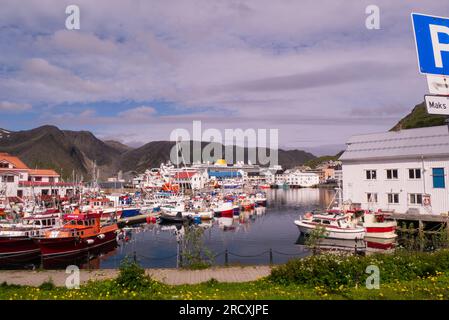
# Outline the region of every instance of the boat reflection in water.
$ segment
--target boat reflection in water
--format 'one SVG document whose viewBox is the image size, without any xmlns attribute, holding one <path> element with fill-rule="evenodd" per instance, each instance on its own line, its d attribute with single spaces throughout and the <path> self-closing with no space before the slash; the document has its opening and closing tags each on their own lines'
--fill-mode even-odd
<svg viewBox="0 0 449 320">
<path fill-rule="evenodd" d="M 365 237 L 366 247 L 366 252 L 369 253 L 374 253 L 379 252 L 388 253 L 393 252 L 397 245 L 396 238 L 388 238 L 384 239 L 378 238 L 373 238 Z"/>
<path fill-rule="evenodd" d="M 42 260 L 42 267 L 45 269 L 65 269 L 69 265 L 75 265 L 82 269 L 100 269 L 101 262 L 116 255 L 116 250 L 118 245 L 117 242 L 112 242 L 100 248 L 92 250 L 76 256 L 47 258 Z"/>
<path fill-rule="evenodd" d="M 348 252 L 353 252 L 357 254 L 366 254 L 379 253 L 381 252 L 386 253 L 393 252 L 396 246 L 396 239 L 387 239 L 369 238 L 352 240 L 340 239 L 323 238 L 317 242 L 316 247 L 323 251 Z M 296 244 L 304 246 L 307 244 L 306 240 L 308 236 L 301 233 L 297 239 Z"/>
</svg>

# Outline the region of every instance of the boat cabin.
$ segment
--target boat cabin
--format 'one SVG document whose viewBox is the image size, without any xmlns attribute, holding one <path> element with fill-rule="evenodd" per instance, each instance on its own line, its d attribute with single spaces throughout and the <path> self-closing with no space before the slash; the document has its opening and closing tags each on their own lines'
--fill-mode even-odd
<svg viewBox="0 0 449 320">
<path fill-rule="evenodd" d="M 348 222 L 347 217 L 336 214 L 334 215 L 314 215 L 309 223 L 313 224 L 320 225 L 327 227 L 350 228 L 351 226 Z"/>
</svg>

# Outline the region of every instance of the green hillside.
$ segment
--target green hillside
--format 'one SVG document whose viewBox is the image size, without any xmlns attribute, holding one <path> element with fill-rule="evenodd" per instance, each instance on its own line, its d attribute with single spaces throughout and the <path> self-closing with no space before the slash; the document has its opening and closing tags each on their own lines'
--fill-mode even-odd
<svg viewBox="0 0 449 320">
<path fill-rule="evenodd" d="M 448 117 L 447 116 L 435 115 L 428 114 L 426 109 L 425 102 L 415 106 L 411 113 L 410 113 L 398 122 L 390 131 L 397 131 L 403 129 L 407 129 L 436 126 L 444 125 L 445 121 Z"/>
</svg>

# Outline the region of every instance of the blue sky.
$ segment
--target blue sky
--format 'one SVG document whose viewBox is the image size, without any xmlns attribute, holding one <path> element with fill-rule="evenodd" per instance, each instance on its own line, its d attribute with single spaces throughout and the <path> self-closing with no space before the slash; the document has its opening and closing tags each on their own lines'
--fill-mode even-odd
<svg viewBox="0 0 449 320">
<path fill-rule="evenodd" d="M 322 153 L 336 151 L 350 135 L 387 130 L 422 100 L 427 91 L 425 78 L 418 70 L 410 13 L 419 12 L 449 17 L 449 3 L 442 1 L 383 1 L 337 0 L 319 1 L 212 1 L 208 0 L 176 1 L 77 1 L 81 11 L 81 30 L 65 30 L 65 7 L 73 1 L 35 0 L 24 2 L 3 0 L 0 15 L 0 127 L 12 130 L 28 129 L 45 124 L 52 124 L 64 129 L 91 131 L 101 138 L 117 140 L 134 145 L 155 140 L 169 140 L 171 130 L 178 128 L 192 129 L 192 120 L 201 120 L 204 128 L 254 128 L 279 129 L 280 146 L 288 148 L 304 148 Z M 365 8 L 372 3 L 380 7 L 380 30 L 368 30 L 365 26 Z"/>
</svg>

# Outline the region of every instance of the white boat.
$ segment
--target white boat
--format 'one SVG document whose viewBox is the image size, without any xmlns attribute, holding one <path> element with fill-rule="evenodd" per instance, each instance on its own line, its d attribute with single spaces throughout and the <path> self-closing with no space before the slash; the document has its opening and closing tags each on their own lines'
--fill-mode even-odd
<svg viewBox="0 0 449 320">
<path fill-rule="evenodd" d="M 393 239 L 397 237 L 397 235 L 395 232 L 397 227 L 397 223 L 395 220 L 391 219 L 389 213 L 380 212 L 376 212 L 366 211 L 362 219 L 362 224 L 365 229 L 366 233 L 365 237 L 369 238 L 386 239 Z"/>
<path fill-rule="evenodd" d="M 339 239 L 346 239 L 350 240 L 363 239 L 365 235 L 365 227 L 355 226 L 348 222 L 347 217 L 340 214 L 314 214 L 308 213 L 303 217 L 298 220 L 293 221 L 297 225 L 300 231 L 305 234 L 309 234 L 318 228 L 324 228 L 325 232 L 324 237 L 326 238 Z"/>
</svg>

